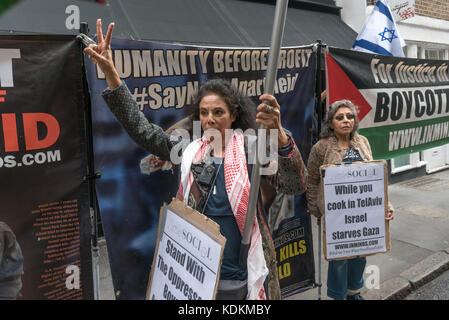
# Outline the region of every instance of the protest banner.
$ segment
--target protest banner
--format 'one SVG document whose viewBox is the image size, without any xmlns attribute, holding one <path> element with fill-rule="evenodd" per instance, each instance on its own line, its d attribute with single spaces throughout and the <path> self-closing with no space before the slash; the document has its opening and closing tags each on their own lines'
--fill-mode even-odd
<svg viewBox="0 0 449 320">
<path fill-rule="evenodd" d="M 103 228 L 108 248 L 114 287 L 118 299 L 145 299 L 146 288 L 141 279 L 148 279 L 149 267 L 152 263 L 156 243 L 158 211 L 164 202 L 169 203 L 178 189 L 178 167 L 168 171 L 159 170 L 148 175 L 142 174 L 139 167 L 141 159 L 149 155 L 131 139 L 112 114 L 100 94 L 107 86 L 103 73 L 86 57 L 86 67 L 92 104 L 95 163 L 95 168 L 101 172 L 101 178 L 96 182 Z M 130 90 L 142 111 L 150 121 L 160 126 L 165 130 L 187 116 L 192 105 L 192 97 L 202 83 L 208 79 L 220 77 L 227 79 L 242 92 L 259 104 L 258 98 L 264 91 L 264 81 L 268 60 L 268 48 L 214 47 L 190 46 L 128 40 L 113 38 L 111 43 L 113 59 L 120 76 Z M 314 96 L 316 65 L 316 54 L 311 46 L 281 48 L 278 74 L 275 85 L 275 96 L 281 106 L 281 116 L 283 127 L 290 131 L 306 162 L 311 148 L 312 122 L 315 100 Z M 310 288 L 314 281 L 314 267 L 310 218 L 306 212 L 304 193 L 293 198 L 287 218 L 272 231 L 278 258 L 281 251 L 286 252 L 290 243 L 301 240 L 306 249 L 300 254 L 284 255 L 284 263 L 290 263 L 291 274 L 284 273 L 280 288 L 292 288 L 282 293 L 286 296 L 303 287 L 305 282 Z"/>
<path fill-rule="evenodd" d="M 326 55 L 326 62 L 328 89 L 328 104 L 343 99 L 349 99 L 358 107 L 359 132 L 369 139 L 374 159 L 389 159 L 443 145 L 449 143 L 449 84 L 448 65 L 447 61 L 391 57 L 335 48 L 328 48 Z"/>
<path fill-rule="evenodd" d="M 87 171 L 85 127 L 85 109 L 83 87 L 82 52 L 74 36 L 0 36 L 0 105 L 1 109 L 0 150 L 0 202 L 2 206 L 0 220 L 8 225 L 15 234 L 23 254 L 22 299 L 93 299 L 93 285 L 90 218 L 88 188 L 85 178 Z"/>
<path fill-rule="evenodd" d="M 325 165 L 320 167 L 322 182 L 322 196 L 325 215 L 323 233 L 324 255 L 327 260 L 347 259 L 359 256 L 365 256 L 387 252 L 390 248 L 389 225 L 385 217 L 388 200 L 387 185 L 387 176 L 386 161 L 355 162 L 351 164 L 331 165 Z"/>
<path fill-rule="evenodd" d="M 214 300 L 217 291 L 222 258 L 226 239 L 221 235 L 219 225 L 202 214 L 189 207 L 177 199 L 173 199 L 169 206 L 162 206 L 159 222 L 157 243 L 149 280 L 146 299 L 155 300 Z"/>
</svg>

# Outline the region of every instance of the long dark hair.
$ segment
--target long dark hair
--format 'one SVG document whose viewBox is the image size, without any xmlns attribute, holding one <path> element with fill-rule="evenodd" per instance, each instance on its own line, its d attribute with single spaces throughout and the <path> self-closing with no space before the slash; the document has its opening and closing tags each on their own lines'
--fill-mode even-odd
<svg viewBox="0 0 449 320">
<path fill-rule="evenodd" d="M 228 107 L 230 114 L 232 114 L 236 109 L 238 113 L 236 119 L 233 123 L 231 129 L 240 129 L 244 131 L 248 129 L 256 129 L 256 106 L 252 101 L 252 100 L 244 95 L 227 80 L 220 78 L 208 80 L 201 85 L 197 93 L 194 97 L 191 112 L 191 117 L 193 121 L 200 121 L 199 103 L 201 102 L 202 98 L 212 93 L 220 96 L 224 101 Z M 192 128 L 189 129 L 190 133 L 192 133 Z"/>
</svg>

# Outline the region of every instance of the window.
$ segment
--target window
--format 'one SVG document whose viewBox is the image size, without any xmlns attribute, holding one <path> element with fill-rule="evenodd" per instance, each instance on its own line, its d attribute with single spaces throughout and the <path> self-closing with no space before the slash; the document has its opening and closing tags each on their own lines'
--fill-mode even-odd
<svg viewBox="0 0 449 320">
<path fill-rule="evenodd" d="M 391 159 L 391 173 L 393 174 L 420 167 L 425 163 L 421 161 L 420 160 L 420 153 L 419 152 L 397 157 Z"/>
<path fill-rule="evenodd" d="M 425 59 L 431 59 L 440 60 L 444 60 L 445 58 L 445 50 L 433 50 L 425 49 Z"/>
</svg>

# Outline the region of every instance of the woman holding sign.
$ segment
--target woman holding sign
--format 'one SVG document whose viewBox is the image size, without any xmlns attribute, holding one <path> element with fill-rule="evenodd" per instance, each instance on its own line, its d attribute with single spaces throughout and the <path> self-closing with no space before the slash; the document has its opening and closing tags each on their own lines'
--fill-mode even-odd
<svg viewBox="0 0 449 320">
<path fill-rule="evenodd" d="M 323 127 L 320 135 L 320 139 L 312 148 L 308 161 L 308 173 L 307 192 L 308 212 L 319 218 L 324 214 L 321 204 L 321 189 L 320 166 L 328 164 L 335 164 L 343 162 L 368 161 L 373 160 L 370 144 L 366 138 L 357 132 L 358 126 L 357 113 L 356 108 L 350 100 L 341 100 L 333 103 L 330 107 L 327 116 L 327 120 Z M 363 276 L 366 261 L 366 257 L 359 257 L 352 259 L 330 261 L 328 267 L 327 292 L 328 296 L 334 299 L 363 300 L 359 292 L 364 283 Z M 389 220 L 393 219 L 393 208 L 389 202 L 385 220 Z"/>
<path fill-rule="evenodd" d="M 247 262 L 247 268 L 242 268 L 239 264 L 241 236 L 244 226 L 250 187 L 249 180 L 251 165 L 247 165 L 248 150 L 245 137 L 242 132 L 248 129 L 255 128 L 257 123 L 264 125 L 267 130 L 278 130 L 278 168 L 271 175 L 263 176 L 261 187 L 268 185 L 288 194 L 300 194 L 306 190 L 306 169 L 294 140 L 282 128 L 279 105 L 273 96 L 265 94 L 259 98 L 264 101 L 256 109 L 249 98 L 245 97 L 227 81 L 219 79 L 210 80 L 202 84 L 194 101 L 194 109 L 191 118 L 200 125 L 201 138 L 189 141 L 196 128 L 191 128 L 188 138 L 166 133 L 157 125 L 150 123 L 138 107 L 127 87 L 121 80 L 113 64 L 110 45 L 114 24 L 110 24 L 105 39 L 102 33 L 100 19 L 97 24 L 98 45 L 89 45 L 84 51 L 101 69 L 106 77 L 108 87 L 103 93 L 103 97 L 112 111 L 127 131 L 131 138 L 147 151 L 157 156 L 163 161 L 179 163 L 173 159 L 178 157 L 181 150 L 181 179 L 178 191 L 178 198 L 216 222 L 220 225 L 220 230 L 227 240 L 223 256 L 217 299 L 280 299 L 280 291 L 274 245 L 265 221 L 264 206 L 258 206 L 256 223 L 252 226 L 251 241 Z"/>
</svg>

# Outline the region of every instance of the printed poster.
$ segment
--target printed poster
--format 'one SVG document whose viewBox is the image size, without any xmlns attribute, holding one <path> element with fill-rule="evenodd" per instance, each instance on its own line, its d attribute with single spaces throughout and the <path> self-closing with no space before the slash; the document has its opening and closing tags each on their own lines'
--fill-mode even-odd
<svg viewBox="0 0 449 320">
<path fill-rule="evenodd" d="M 1 206 L 0 221 L 7 224 L 15 235 L 23 256 L 19 269 L 23 267 L 21 299 L 45 300 L 50 299 L 93 299 L 93 285 L 91 243 L 91 232 L 87 183 L 84 178 L 87 172 L 84 113 L 83 75 L 81 49 L 73 36 L 0 36 L 0 105 L 1 109 L 0 134 L 0 198 Z"/>
</svg>

